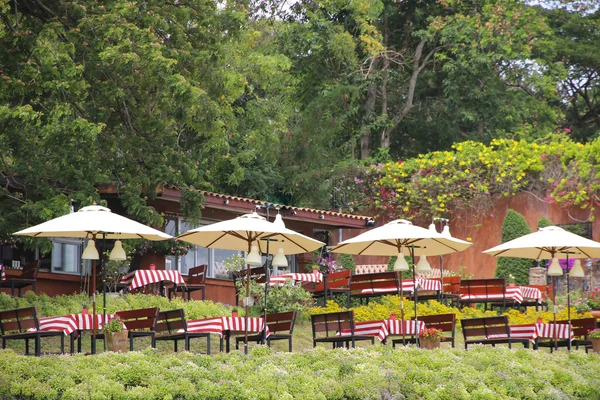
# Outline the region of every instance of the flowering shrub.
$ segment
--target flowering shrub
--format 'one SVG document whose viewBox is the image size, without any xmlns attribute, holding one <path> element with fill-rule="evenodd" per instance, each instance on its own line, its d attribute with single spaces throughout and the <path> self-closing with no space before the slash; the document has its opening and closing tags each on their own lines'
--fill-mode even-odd
<svg viewBox="0 0 600 400">
<path fill-rule="evenodd" d="M 592 339 L 600 339 L 600 329 L 595 329 L 589 332 L 589 338 Z"/>
<path fill-rule="evenodd" d="M 322 273 L 328 273 L 328 274 L 336 272 L 342 271 L 344 268 L 341 262 L 334 259 L 328 256 L 323 257 L 319 257 L 315 263 L 308 268 L 312 270 L 317 269 Z"/>
<path fill-rule="evenodd" d="M 575 206 L 592 211 L 599 205 L 600 182 L 598 165 L 600 161 L 600 138 L 586 144 L 575 143 L 565 135 L 551 135 L 544 139 L 535 142 L 495 139 L 488 145 L 471 141 L 455 144 L 452 151 L 432 152 L 409 160 L 373 165 L 357 178 L 362 182 L 365 198 L 364 204 L 374 205 L 390 218 L 401 216 L 408 219 L 426 218 L 443 213 L 467 212 L 475 217 L 488 213 L 491 208 L 494 198 L 510 196 L 525 190 L 546 193 L 546 200 L 559 203 L 562 207 Z"/>
<path fill-rule="evenodd" d="M 439 329 L 433 328 L 427 328 L 421 331 L 420 330 L 419 335 L 418 335 L 420 339 L 440 340 L 444 341 L 443 331 Z"/>
<path fill-rule="evenodd" d="M 158 253 L 167 256 L 184 256 L 195 246 L 192 244 L 175 238 L 161 241 L 140 240 L 134 241 L 125 241 L 123 245 L 127 253 L 142 255 L 148 253 Z"/>
<path fill-rule="evenodd" d="M 586 302 L 590 309 L 595 310 L 600 310 L 600 288 L 596 288 L 590 291 L 589 291 L 582 296 L 581 299 L 584 302 Z"/>
</svg>

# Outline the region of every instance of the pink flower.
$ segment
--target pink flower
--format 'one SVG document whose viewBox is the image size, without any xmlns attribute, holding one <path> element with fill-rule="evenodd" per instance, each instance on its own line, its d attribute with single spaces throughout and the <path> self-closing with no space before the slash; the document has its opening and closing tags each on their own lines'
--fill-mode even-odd
<svg viewBox="0 0 600 400">
<path fill-rule="evenodd" d="M 567 133 L 571 133 L 571 130 L 568 128 L 564 128 L 564 131 Z"/>
</svg>

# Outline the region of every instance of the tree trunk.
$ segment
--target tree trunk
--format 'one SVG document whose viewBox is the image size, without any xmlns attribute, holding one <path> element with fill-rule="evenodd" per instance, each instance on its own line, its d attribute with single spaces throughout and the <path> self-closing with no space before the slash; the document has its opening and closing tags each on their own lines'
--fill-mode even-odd
<svg viewBox="0 0 600 400">
<path fill-rule="evenodd" d="M 365 115 L 364 131 L 360 139 L 361 149 L 361 159 L 364 159 L 370 157 L 372 148 L 371 145 L 371 127 L 370 125 L 373 119 L 373 115 L 375 110 L 376 96 L 376 87 L 375 83 L 369 83 L 367 91 L 367 97 Z"/>
</svg>

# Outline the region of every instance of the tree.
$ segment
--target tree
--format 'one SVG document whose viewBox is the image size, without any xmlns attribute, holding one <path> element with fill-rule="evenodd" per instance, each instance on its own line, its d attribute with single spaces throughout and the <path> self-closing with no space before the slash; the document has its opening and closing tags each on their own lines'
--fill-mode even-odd
<svg viewBox="0 0 600 400">
<path fill-rule="evenodd" d="M 516 285 L 527 285 L 529 278 L 529 270 L 532 266 L 532 260 L 512 257 L 499 257 L 495 275 L 497 278 L 503 278 L 507 279 L 511 273 L 515 278 Z M 522 236 L 531 233 L 531 230 L 527 224 L 523 216 L 510 208 L 507 212 L 502 225 L 502 238 L 501 242 L 504 243 Z"/>
</svg>

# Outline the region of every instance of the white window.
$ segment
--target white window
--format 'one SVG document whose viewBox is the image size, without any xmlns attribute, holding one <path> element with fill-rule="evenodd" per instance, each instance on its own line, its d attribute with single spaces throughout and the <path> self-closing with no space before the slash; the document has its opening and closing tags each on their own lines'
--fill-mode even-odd
<svg viewBox="0 0 600 400">
<path fill-rule="evenodd" d="M 72 274 L 80 274 L 81 268 L 80 270 L 82 246 L 81 241 L 77 240 L 61 239 L 53 239 L 52 262 L 52 272 L 56 272 Z"/>
</svg>

